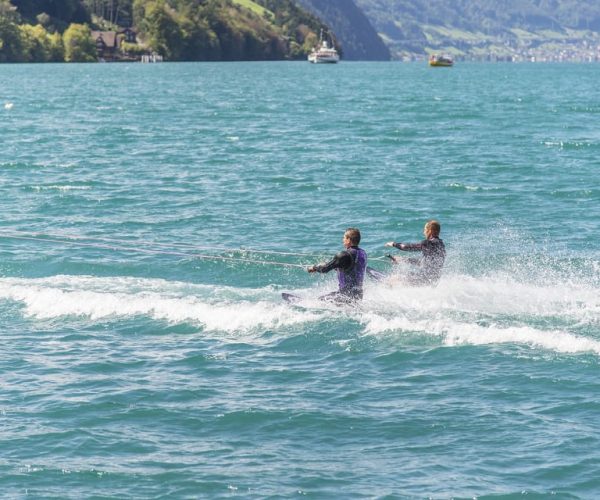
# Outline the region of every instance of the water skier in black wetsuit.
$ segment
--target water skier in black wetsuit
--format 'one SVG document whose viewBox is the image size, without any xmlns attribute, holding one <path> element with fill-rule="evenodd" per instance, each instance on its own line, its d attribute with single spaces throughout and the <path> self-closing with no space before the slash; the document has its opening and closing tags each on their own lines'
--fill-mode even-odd
<svg viewBox="0 0 600 500">
<path fill-rule="evenodd" d="M 361 237 L 360 231 L 356 228 L 348 228 L 345 232 L 343 238 L 343 243 L 345 250 L 338 253 L 328 263 L 311 266 L 306 270 L 310 273 L 326 273 L 334 269 L 337 270 L 338 278 L 339 290 L 319 297 L 322 300 L 326 300 L 341 303 L 350 303 L 363 298 L 363 284 L 365 272 L 367 265 L 367 255 L 365 251 L 358 247 Z"/>
<path fill-rule="evenodd" d="M 418 258 L 411 258 L 407 260 L 417 268 L 415 272 L 408 275 L 407 280 L 409 284 L 416 286 L 422 286 L 426 285 L 435 286 L 439 282 L 446 255 L 445 246 L 443 241 L 439 237 L 441 226 L 439 222 L 435 220 L 430 220 L 425 224 L 424 231 L 425 240 L 417 243 L 405 243 L 389 242 L 384 245 L 388 247 L 394 247 L 400 250 L 414 252 L 418 251 L 422 252 L 422 257 Z M 398 262 L 394 256 L 393 261 Z"/>
</svg>

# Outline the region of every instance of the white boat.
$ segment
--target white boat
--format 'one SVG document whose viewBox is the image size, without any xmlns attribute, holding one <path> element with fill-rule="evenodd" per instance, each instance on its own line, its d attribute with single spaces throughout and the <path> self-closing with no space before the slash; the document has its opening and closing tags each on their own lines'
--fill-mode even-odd
<svg viewBox="0 0 600 500">
<path fill-rule="evenodd" d="M 339 62 L 340 58 L 338 53 L 332 43 L 330 46 L 327 40 L 323 39 L 322 32 L 321 30 L 320 45 L 317 47 L 312 49 L 311 53 L 308 56 L 308 61 L 312 63 L 318 64 L 327 63 L 335 63 Z"/>
<path fill-rule="evenodd" d="M 163 56 L 153 52 L 152 54 L 146 54 L 142 55 L 140 61 L 143 63 L 156 63 L 163 62 Z"/>
</svg>

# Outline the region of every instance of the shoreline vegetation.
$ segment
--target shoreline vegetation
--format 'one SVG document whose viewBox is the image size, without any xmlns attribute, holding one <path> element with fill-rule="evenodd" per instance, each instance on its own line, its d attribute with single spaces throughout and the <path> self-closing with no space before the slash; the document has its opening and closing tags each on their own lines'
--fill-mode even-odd
<svg viewBox="0 0 600 500">
<path fill-rule="evenodd" d="M 63 0 L 0 0 L 0 62 L 60 62 L 137 61 L 146 56 L 155 56 L 168 61 L 299 60 L 304 59 L 318 42 L 320 30 L 330 31 L 328 26 L 313 15 L 295 5 L 292 0 L 261 0 L 261 4 L 248 0 Z"/>
<path fill-rule="evenodd" d="M 427 61 L 432 54 L 447 54 L 457 61 L 524 62 L 600 62 L 600 6 L 589 5 L 587 0 L 556 0 L 556 9 L 527 1 L 504 12 L 494 8 L 490 0 L 476 0 L 463 12 L 454 11 L 447 0 L 433 0 L 431 5 L 420 0 L 412 0 L 420 7 L 411 11 L 403 0 L 176 0 L 0 0 L 0 63 L 175 61 L 221 61 L 304 60 L 318 43 L 321 31 L 332 33 L 335 47 L 343 59 L 374 60 Z M 487 5 L 484 12 L 476 6 Z"/>
</svg>

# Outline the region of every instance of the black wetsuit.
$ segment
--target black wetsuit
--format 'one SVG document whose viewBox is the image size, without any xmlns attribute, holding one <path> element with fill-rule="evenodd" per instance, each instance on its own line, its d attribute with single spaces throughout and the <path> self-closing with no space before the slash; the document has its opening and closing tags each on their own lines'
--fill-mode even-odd
<svg viewBox="0 0 600 500">
<path fill-rule="evenodd" d="M 367 265 L 367 256 L 365 251 L 356 246 L 353 246 L 337 254 L 328 263 L 314 266 L 315 272 L 326 273 L 334 269 L 338 271 L 339 290 L 320 297 L 319 299 L 345 302 L 362 299 L 363 295 L 363 285 L 364 277 Z"/>
<path fill-rule="evenodd" d="M 393 247 L 406 251 L 422 251 L 422 257 L 418 259 L 410 259 L 411 262 L 419 267 L 418 271 L 410 276 L 409 281 L 415 285 L 435 285 L 439 282 L 446 255 L 445 246 L 441 239 L 435 237 L 416 243 L 394 243 Z"/>
</svg>

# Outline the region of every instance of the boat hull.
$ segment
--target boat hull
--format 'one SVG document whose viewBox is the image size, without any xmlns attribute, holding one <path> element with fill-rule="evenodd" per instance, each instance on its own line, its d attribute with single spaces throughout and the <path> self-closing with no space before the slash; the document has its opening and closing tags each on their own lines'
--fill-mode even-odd
<svg viewBox="0 0 600 500">
<path fill-rule="evenodd" d="M 328 56 L 324 57 L 316 56 L 313 57 L 309 56 L 308 61 L 315 64 L 334 64 L 339 62 L 339 57 L 332 57 Z"/>
<path fill-rule="evenodd" d="M 446 56 L 432 55 L 429 59 L 429 65 L 433 67 L 449 67 L 453 66 L 453 61 L 451 57 Z"/>
</svg>

